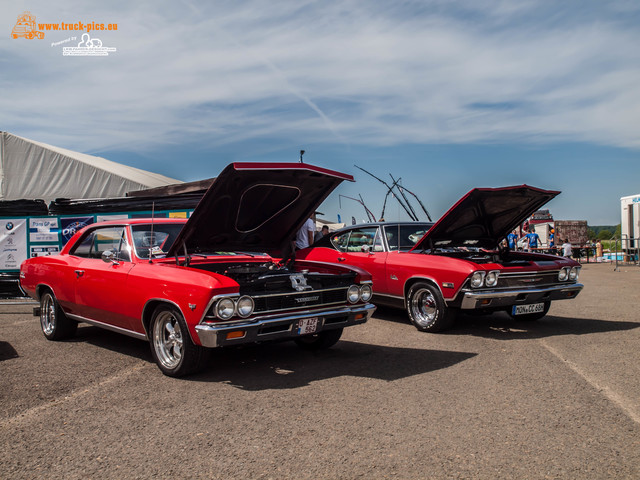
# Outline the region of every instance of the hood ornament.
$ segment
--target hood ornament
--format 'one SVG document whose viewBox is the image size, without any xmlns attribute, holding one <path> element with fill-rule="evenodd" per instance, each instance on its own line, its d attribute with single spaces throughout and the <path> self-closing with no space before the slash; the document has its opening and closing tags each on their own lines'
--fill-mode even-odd
<svg viewBox="0 0 640 480">
<path fill-rule="evenodd" d="M 313 288 L 306 283 L 306 277 L 301 273 L 297 274 L 291 274 L 289 277 L 291 282 L 291 286 L 297 291 L 303 291 L 308 290 Z"/>
</svg>

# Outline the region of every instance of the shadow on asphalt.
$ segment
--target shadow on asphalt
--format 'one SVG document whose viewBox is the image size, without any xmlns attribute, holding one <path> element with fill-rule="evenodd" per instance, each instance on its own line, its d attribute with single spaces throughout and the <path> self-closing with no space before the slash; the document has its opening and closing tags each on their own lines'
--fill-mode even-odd
<svg viewBox="0 0 640 480">
<path fill-rule="evenodd" d="M 190 381 L 226 383 L 247 390 L 286 389 L 304 386 L 314 381 L 344 376 L 366 377 L 391 381 L 449 367 L 477 355 L 476 353 L 406 348 L 372 345 L 342 340 L 328 350 L 311 352 L 300 349 L 293 341 L 257 344 L 211 350 L 209 361 L 203 372 L 183 378 Z M 82 342 L 153 363 L 149 343 L 96 327 L 80 324 L 76 336 L 64 342 Z"/>
<path fill-rule="evenodd" d="M 153 363 L 153 360 L 148 342 L 117 333 L 98 327 L 81 323 L 78 328 L 76 335 L 69 339 L 62 341 L 71 342 L 87 343 L 98 347 L 103 348 Z"/>
<path fill-rule="evenodd" d="M 9 359 L 18 358 L 19 356 L 17 352 L 13 346 L 9 343 L 4 341 L 0 341 L 0 361 L 8 360 Z"/>
<path fill-rule="evenodd" d="M 533 339 L 565 335 L 577 335 L 630 330 L 640 327 L 640 322 L 605 321 L 594 319 L 559 317 L 548 315 L 537 321 L 529 321 L 515 320 L 503 311 L 487 315 L 472 315 L 459 313 L 452 328 L 436 335 L 467 335 L 487 338 L 508 340 L 513 339 Z M 411 324 L 404 310 L 387 307 L 378 307 L 375 314 L 376 318 L 386 321 L 404 324 Z"/>
<path fill-rule="evenodd" d="M 405 348 L 365 344 L 349 341 L 340 341 L 330 349 L 316 352 L 303 351 L 292 342 L 244 346 L 213 351 L 207 369 L 202 373 L 186 378 L 192 381 L 227 383 L 245 390 L 285 389 L 296 388 L 307 385 L 314 381 L 345 376 L 361 377 L 392 381 L 449 367 L 473 357 L 476 353 Z"/>
<path fill-rule="evenodd" d="M 548 315 L 537 321 L 520 321 L 512 319 L 505 313 L 500 312 L 495 314 L 483 316 L 459 315 L 453 328 L 445 333 L 451 335 L 467 335 L 501 340 L 522 339 L 535 339 L 567 335 L 578 335 L 631 330 L 640 327 L 640 322 L 607 321 L 594 319 L 560 317 Z"/>
</svg>

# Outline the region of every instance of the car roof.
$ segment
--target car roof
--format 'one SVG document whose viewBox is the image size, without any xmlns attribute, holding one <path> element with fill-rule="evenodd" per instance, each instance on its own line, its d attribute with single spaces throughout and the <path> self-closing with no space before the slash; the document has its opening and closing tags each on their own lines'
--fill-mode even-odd
<svg viewBox="0 0 640 480">
<path fill-rule="evenodd" d="M 411 225 L 433 225 L 435 222 L 423 221 L 398 221 L 396 222 L 385 221 L 381 222 L 364 223 L 353 225 L 346 226 L 340 229 L 340 231 L 349 229 L 360 228 L 383 226 Z"/>
<path fill-rule="evenodd" d="M 138 218 L 128 219 L 112 220 L 97 222 L 90 225 L 93 227 L 98 226 L 121 225 L 125 225 L 156 224 L 175 224 L 186 223 L 187 219 L 179 218 L 154 218 L 148 217 L 150 218 Z"/>
</svg>

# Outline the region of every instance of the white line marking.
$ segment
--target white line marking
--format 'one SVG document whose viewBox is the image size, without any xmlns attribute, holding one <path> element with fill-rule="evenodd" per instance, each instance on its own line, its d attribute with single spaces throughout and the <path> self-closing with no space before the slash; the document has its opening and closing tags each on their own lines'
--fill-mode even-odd
<svg viewBox="0 0 640 480">
<path fill-rule="evenodd" d="M 33 407 L 17 414 L 4 420 L 0 420 L 0 430 L 21 422 L 29 420 L 48 409 L 57 407 L 67 402 L 83 396 L 99 389 L 104 386 L 125 378 L 142 369 L 150 365 L 145 362 L 134 366 L 102 381 L 87 387 L 83 387 L 55 400 L 51 402 Z"/>
<path fill-rule="evenodd" d="M 543 340 L 539 342 L 551 353 L 559 359 L 588 383 L 598 391 L 624 411 L 625 414 L 633 421 L 638 424 L 640 424 L 640 411 L 634 403 L 624 396 L 619 394 L 608 387 L 600 384 L 595 380 L 589 377 L 579 366 L 563 357 L 557 350 L 549 345 Z"/>
</svg>

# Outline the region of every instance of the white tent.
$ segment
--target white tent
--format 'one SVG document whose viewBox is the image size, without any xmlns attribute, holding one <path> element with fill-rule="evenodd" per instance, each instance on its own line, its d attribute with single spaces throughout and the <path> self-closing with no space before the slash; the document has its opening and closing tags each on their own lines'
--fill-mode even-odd
<svg viewBox="0 0 640 480">
<path fill-rule="evenodd" d="M 0 132 L 0 200 L 33 199 L 42 199 L 47 203 L 56 198 L 71 198 L 76 199 L 121 197 L 130 191 L 159 187 L 183 182 L 162 175 L 116 163 L 103 158 L 80 153 L 23 138 L 6 132 Z"/>
</svg>

